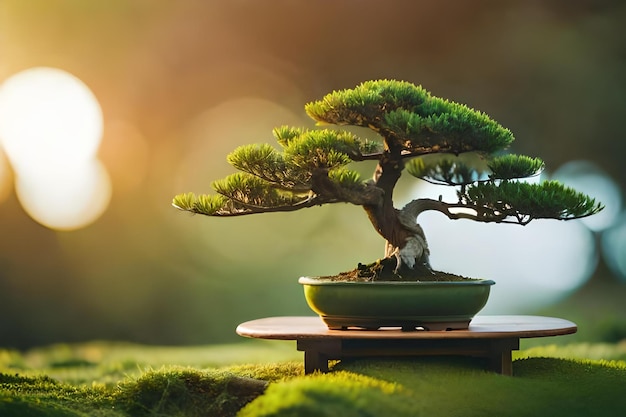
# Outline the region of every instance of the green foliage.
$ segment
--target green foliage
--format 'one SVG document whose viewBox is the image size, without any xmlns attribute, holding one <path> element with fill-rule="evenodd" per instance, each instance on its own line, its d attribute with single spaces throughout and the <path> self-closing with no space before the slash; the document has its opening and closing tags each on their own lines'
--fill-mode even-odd
<svg viewBox="0 0 626 417">
<path fill-rule="evenodd" d="M 245 173 L 235 173 L 221 180 L 215 181 L 213 184 L 214 189 L 220 194 L 225 197 L 236 207 L 246 206 L 267 207 L 284 206 L 294 204 L 303 199 L 290 193 L 282 192 L 271 184 L 264 180 L 253 175 Z"/>
<path fill-rule="evenodd" d="M 392 137 L 405 143 L 405 148 L 418 154 L 422 153 L 445 152 L 456 154 L 475 151 L 490 154 L 506 148 L 513 141 L 513 137 L 510 131 L 504 128 L 484 114 L 457 103 L 436 99 L 442 103 L 442 113 L 427 115 L 415 113 L 402 109 L 387 113 L 384 118 L 385 122 L 382 127 Z"/>
<path fill-rule="evenodd" d="M 192 193 L 186 193 L 175 196 L 172 203 L 174 207 L 197 214 L 213 216 L 242 214 L 246 214 L 250 209 L 261 208 L 291 206 L 307 198 L 287 192 L 282 192 L 268 183 L 254 176 L 244 173 L 235 173 L 221 180 L 215 181 L 214 186 L 220 195 L 196 195 Z"/>
<path fill-rule="evenodd" d="M 474 153 L 472 160 L 469 160 L 469 154 L 464 154 L 457 157 L 446 154 L 440 154 L 438 155 L 426 155 L 422 157 L 415 158 L 407 162 L 405 167 L 408 174 L 432 183 L 443 185 L 467 185 L 479 181 L 487 180 L 489 171 L 485 159 Z"/>
<path fill-rule="evenodd" d="M 468 187 L 466 196 L 469 203 L 482 207 L 485 207 L 508 216 L 527 217 L 527 220 L 544 218 L 564 220 L 585 217 L 596 213 L 604 207 L 588 196 L 578 192 L 556 181 L 546 181 L 539 184 L 532 184 L 519 182 L 504 181 L 498 184 L 494 183 L 481 183 Z"/>
<path fill-rule="evenodd" d="M 391 80 L 375 80 L 362 83 L 354 88 L 336 91 L 304 106 L 308 115 L 322 124 L 353 125 L 370 128 L 382 135 L 383 145 L 359 138 L 351 132 L 333 129 L 307 129 L 285 126 L 276 127 L 272 134 L 282 149 L 276 149 L 268 144 L 239 146 L 226 159 L 238 172 L 212 184 L 219 196 L 184 194 L 174 197 L 173 205 L 179 209 L 207 215 L 227 216 L 279 211 L 291 211 L 328 203 L 346 202 L 367 207 L 377 207 L 385 197 L 393 195 L 393 189 L 404 168 L 412 175 L 438 184 L 460 186 L 458 203 L 423 204 L 424 210 L 437 210 L 453 218 L 465 218 L 486 222 L 512 222 L 505 219 L 514 217 L 520 225 L 538 218 L 551 218 L 565 220 L 593 215 L 603 207 L 590 198 L 553 181 L 537 186 L 508 181 L 536 175 L 545 167 L 541 159 L 518 155 L 493 156 L 514 141 L 512 133 L 484 113 L 455 102 L 433 96 L 422 87 L 408 82 Z M 386 168 L 377 172 L 373 182 L 364 182 L 358 172 L 347 167 L 351 162 L 376 159 Z M 392 211 L 384 211 L 373 221 L 379 231 L 392 229 Z M 471 208 L 477 215 L 452 213 L 450 209 Z M 466 155 L 478 155 L 480 160 L 469 163 L 461 158 Z M 446 156 L 435 160 L 425 158 L 439 155 Z"/>
<path fill-rule="evenodd" d="M 310 189 L 310 180 L 311 174 L 306 170 L 300 168 L 286 160 L 284 154 L 279 152 L 266 143 L 261 145 L 246 145 L 238 148 L 226 157 L 228 162 L 236 168 L 266 181 L 276 187 L 282 188 L 286 190 L 301 191 Z"/>
<path fill-rule="evenodd" d="M 346 131 L 325 129 L 323 130 L 309 130 L 302 133 L 299 137 L 290 139 L 284 147 L 284 152 L 290 163 L 302 168 L 309 170 L 320 168 L 327 168 L 331 169 L 348 164 L 353 160 L 359 160 L 363 154 L 377 150 L 378 145 L 369 141 L 359 139 L 353 134 Z"/>
<path fill-rule="evenodd" d="M 274 130 L 274 135 L 283 149 L 282 153 L 268 144 L 240 146 L 227 156 L 228 162 L 240 171 L 225 178 L 213 182 L 213 187 L 219 195 L 196 195 L 191 192 L 174 196 L 173 205 L 177 208 L 199 214 L 219 216 L 226 215 L 234 215 L 277 210 L 291 210 L 308 206 L 299 204 L 309 201 L 314 173 L 328 177 L 336 186 L 352 190 L 364 186 L 358 172 L 344 168 L 354 160 L 360 160 L 367 154 L 378 151 L 379 145 L 373 142 L 361 139 L 346 131 L 326 129 L 320 130 L 308 130 L 283 126 Z"/>
<path fill-rule="evenodd" d="M 437 152 L 448 152 L 457 154 L 462 152 L 477 151 L 489 154 L 505 148 L 514 140 L 512 133 L 484 114 L 461 104 L 435 97 L 421 87 L 407 82 L 388 80 L 367 81 L 352 89 L 335 91 L 327 95 L 321 100 L 309 103 L 304 107 L 308 114 L 317 122 L 369 127 L 381 133 L 386 141 L 392 141 L 404 147 L 407 151 L 419 154 Z"/>
<path fill-rule="evenodd" d="M 444 185 L 467 185 L 477 182 L 525 178 L 537 175 L 543 170 L 544 164 L 541 159 L 520 155 L 510 154 L 488 158 L 475 153 L 465 153 L 456 157 L 448 154 L 434 155 L 425 155 L 411 160 L 406 163 L 406 169 L 409 174 L 433 183 Z"/>
<path fill-rule="evenodd" d="M 201 213 L 214 213 L 223 208 L 226 203 L 226 199 L 222 196 L 216 195 L 199 195 L 196 200 L 195 204 L 195 208 L 196 212 Z"/>
<path fill-rule="evenodd" d="M 259 145 L 245 145 L 237 148 L 227 156 L 228 163 L 240 170 L 258 176 L 266 176 L 266 173 L 270 167 L 278 166 L 280 168 L 285 167 L 285 162 L 281 155 L 271 146 L 267 144 Z"/>
<path fill-rule="evenodd" d="M 217 213 L 222 209 L 223 209 L 227 201 L 222 195 L 201 195 L 197 196 L 193 193 L 183 193 L 175 196 L 172 203 L 174 207 L 178 208 L 181 210 L 188 211 L 193 213 L 209 215 L 213 215 Z"/>
<path fill-rule="evenodd" d="M 291 162 L 296 166 L 307 171 L 311 172 L 317 169 L 331 169 L 341 167 L 349 164 L 351 160 L 348 154 L 339 150 L 332 141 L 331 137 L 324 135 L 310 136 L 310 140 L 293 140 L 285 150 Z"/>
<path fill-rule="evenodd" d="M 416 86 L 408 82 L 389 80 L 380 80 L 376 81 L 367 81 L 352 89 L 334 91 L 324 96 L 322 100 L 309 103 L 305 105 L 305 110 L 309 116 L 320 123 L 324 123 L 340 125 L 352 125 L 377 128 L 381 127 L 382 115 L 385 111 L 391 111 L 401 108 L 411 111 L 415 110 L 429 100 L 430 94 L 420 86 Z"/>
<path fill-rule="evenodd" d="M 181 210 L 192 211 L 195 205 L 196 197 L 194 193 L 188 192 L 190 193 L 185 193 L 177 195 L 173 198 L 173 203 L 172 201 L 173 206 Z"/>
<path fill-rule="evenodd" d="M 490 160 L 488 166 L 492 173 L 489 178 L 496 179 L 505 179 L 528 178 L 540 174 L 543 170 L 545 166 L 544 162 L 538 158 L 533 158 L 523 155 L 507 154 L 509 155 L 499 156 Z"/>
<path fill-rule="evenodd" d="M 286 126 L 288 125 L 282 125 L 284 126 L 273 128 L 273 134 L 278 143 L 285 148 L 291 140 L 300 137 L 304 133 L 305 129 L 301 128 Z"/>
<path fill-rule="evenodd" d="M 341 168 L 330 171 L 328 175 L 330 180 L 344 188 L 349 189 L 358 189 L 362 187 L 362 180 L 360 175 L 358 172 L 344 168 Z"/>
</svg>

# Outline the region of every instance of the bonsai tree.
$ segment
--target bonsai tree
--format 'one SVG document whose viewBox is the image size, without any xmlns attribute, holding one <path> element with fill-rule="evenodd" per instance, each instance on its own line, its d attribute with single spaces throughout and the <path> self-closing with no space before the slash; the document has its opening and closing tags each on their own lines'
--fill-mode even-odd
<svg viewBox="0 0 626 417">
<path fill-rule="evenodd" d="M 367 81 L 352 89 L 333 92 L 305 106 L 306 113 L 320 125 L 352 125 L 371 129 L 380 136 L 380 143 L 362 139 L 347 131 L 338 129 L 306 129 L 284 126 L 273 129 L 273 134 L 280 148 L 265 144 L 244 145 L 236 149 L 227 157 L 230 164 L 240 171 L 213 183 L 215 195 L 180 194 L 173 198 L 173 205 L 178 209 L 209 216 L 237 216 L 261 213 L 293 211 L 333 203 L 349 203 L 363 208 L 374 228 L 387 241 L 384 258 L 368 265 L 359 265 L 355 272 L 370 279 L 429 279 L 429 275 L 436 276 L 429 263 L 430 252 L 425 234 L 417 220 L 422 212 L 434 210 L 453 220 L 464 219 L 487 223 L 512 223 L 524 225 L 535 219 L 569 220 L 589 216 L 604 208 L 593 199 L 555 181 L 530 184 L 519 180 L 539 174 L 545 166 L 541 159 L 502 152 L 514 141 L 513 134 L 485 114 L 458 103 L 433 96 L 421 86 L 394 80 Z M 457 200 L 448 202 L 440 198 L 418 197 L 399 209 L 394 206 L 394 189 L 404 172 L 420 179 L 457 188 Z M 378 161 L 373 177 L 365 180 L 349 166 L 357 161 Z"/>
</svg>

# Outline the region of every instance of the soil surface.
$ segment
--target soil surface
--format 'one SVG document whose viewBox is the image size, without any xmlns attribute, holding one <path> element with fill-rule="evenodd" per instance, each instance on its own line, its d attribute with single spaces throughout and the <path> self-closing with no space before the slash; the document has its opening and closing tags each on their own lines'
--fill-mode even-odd
<svg viewBox="0 0 626 417">
<path fill-rule="evenodd" d="M 337 281 L 457 281 L 474 280 L 474 279 L 440 271 L 431 270 L 423 266 L 416 266 L 414 270 L 403 264 L 397 274 L 395 270 L 397 263 L 395 256 L 394 258 L 385 258 L 366 265 L 360 263 L 354 270 L 343 272 L 333 276 L 325 276 L 319 278 Z"/>
</svg>

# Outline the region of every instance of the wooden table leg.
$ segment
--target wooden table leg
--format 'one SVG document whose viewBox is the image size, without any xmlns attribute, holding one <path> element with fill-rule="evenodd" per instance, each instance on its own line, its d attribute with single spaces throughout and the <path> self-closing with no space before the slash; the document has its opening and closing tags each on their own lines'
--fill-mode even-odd
<svg viewBox="0 0 626 417">
<path fill-rule="evenodd" d="M 519 350 L 519 338 L 508 338 L 506 339 L 492 339 L 489 344 L 488 361 L 489 361 L 488 366 L 490 370 L 503 375 L 512 376 L 512 350 Z"/>
<path fill-rule="evenodd" d="M 317 371 L 324 373 L 328 372 L 328 357 L 318 351 L 312 350 L 304 350 L 304 368 L 305 374 L 309 374 L 313 373 Z"/>
<path fill-rule="evenodd" d="M 341 351 L 342 342 L 338 339 L 299 339 L 297 342 L 297 351 L 304 351 L 304 362 L 305 374 L 309 374 L 318 371 L 326 373 L 329 370 L 328 365 L 328 359 L 338 358 Z"/>
</svg>

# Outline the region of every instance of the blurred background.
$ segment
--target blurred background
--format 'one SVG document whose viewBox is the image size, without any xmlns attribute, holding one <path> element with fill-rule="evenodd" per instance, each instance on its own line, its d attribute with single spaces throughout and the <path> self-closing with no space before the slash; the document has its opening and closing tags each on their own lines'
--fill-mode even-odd
<svg viewBox="0 0 626 417">
<path fill-rule="evenodd" d="M 626 217 L 623 210 L 626 146 L 623 125 L 626 108 L 626 4 L 619 0 L 521 1 L 322 1 L 0 0 L 0 347 L 26 348 L 60 342 L 117 340 L 166 345 L 218 343 L 239 340 L 233 329 L 241 322 L 270 315 L 310 315 L 296 279 L 301 275 L 330 275 L 382 257 L 383 243 L 358 207 L 343 205 L 318 207 L 298 212 L 221 219 L 187 215 L 170 207 L 172 197 L 181 192 L 211 193 L 210 182 L 233 172 L 225 156 L 240 144 L 273 142 L 271 128 L 285 124 L 312 127 L 302 107 L 334 89 L 352 88 L 366 79 L 391 78 L 421 84 L 432 93 L 482 110 L 513 131 L 517 139 L 511 151 L 544 158 L 548 168 L 542 178 L 556 178 L 601 200 L 607 206 L 602 214 L 579 222 L 536 221 L 525 227 L 452 222 L 430 213 L 421 220 L 430 241 L 434 268 L 497 281 L 485 314 L 554 314 L 593 325 L 580 328 L 582 337 L 616 340 L 626 337 Z M 405 177 L 399 188 L 399 204 L 417 195 L 450 193 Z M 366 176 L 373 166 L 363 166 Z"/>
</svg>

